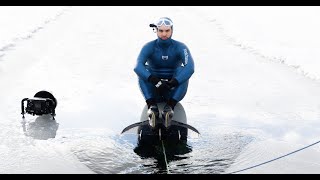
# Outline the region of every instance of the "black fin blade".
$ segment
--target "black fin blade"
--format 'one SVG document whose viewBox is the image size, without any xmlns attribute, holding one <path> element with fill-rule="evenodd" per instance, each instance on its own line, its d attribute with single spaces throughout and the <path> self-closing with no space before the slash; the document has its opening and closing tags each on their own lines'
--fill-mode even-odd
<svg viewBox="0 0 320 180">
<path fill-rule="evenodd" d="M 197 130 L 197 129 L 190 125 L 183 123 L 173 120 L 171 121 L 171 125 L 174 125 L 184 127 L 190 129 L 199 134 L 201 133 Z"/>
<path fill-rule="evenodd" d="M 135 127 L 145 125 L 149 123 L 148 120 L 146 120 L 144 121 L 135 123 L 130 125 L 123 129 L 123 132 L 122 130 L 121 134 Z"/>
</svg>

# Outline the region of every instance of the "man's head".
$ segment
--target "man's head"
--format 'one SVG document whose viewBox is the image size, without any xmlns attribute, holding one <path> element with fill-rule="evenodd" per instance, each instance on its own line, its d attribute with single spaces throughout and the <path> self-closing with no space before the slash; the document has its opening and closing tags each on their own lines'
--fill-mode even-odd
<svg viewBox="0 0 320 180">
<path fill-rule="evenodd" d="M 169 39 L 170 38 L 171 38 L 173 31 L 173 23 L 171 19 L 167 17 L 163 17 L 159 19 L 155 24 L 157 27 L 157 35 L 160 39 L 165 40 Z"/>
</svg>

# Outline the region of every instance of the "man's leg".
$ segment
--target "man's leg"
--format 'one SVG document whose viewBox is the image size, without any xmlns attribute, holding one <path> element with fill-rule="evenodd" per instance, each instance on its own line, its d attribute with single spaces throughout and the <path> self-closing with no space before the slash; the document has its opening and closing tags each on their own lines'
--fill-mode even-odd
<svg viewBox="0 0 320 180">
<path fill-rule="evenodd" d="M 156 120 L 159 116 L 159 110 L 156 102 L 156 98 L 155 87 L 150 82 L 146 81 L 143 80 L 139 78 L 139 85 L 141 92 L 143 95 L 147 104 L 148 108 L 148 116 L 151 121 L 152 121 L 154 125 Z"/>
<path fill-rule="evenodd" d="M 176 87 L 170 92 L 168 101 L 167 103 L 172 106 L 173 105 L 172 109 L 173 107 L 174 109 L 174 105 L 175 106 L 177 102 L 179 102 L 184 98 L 186 94 L 188 89 L 188 85 L 189 81 L 187 81 L 181 84 Z"/>
<path fill-rule="evenodd" d="M 149 105 L 151 105 L 147 103 L 154 102 L 148 99 L 154 99 L 156 98 L 155 89 L 154 85 L 147 81 L 143 80 L 140 78 L 139 77 L 138 81 L 140 89 L 141 92 L 144 97 L 145 100 L 149 102 L 146 103 Z"/>
<path fill-rule="evenodd" d="M 174 108 L 178 102 L 182 100 L 185 96 L 187 91 L 188 85 L 188 81 L 185 82 L 179 85 L 169 92 L 169 96 L 168 96 L 166 104 L 164 107 L 163 111 L 161 112 L 161 116 L 166 120 L 171 119 L 173 116 L 174 112 Z"/>
</svg>

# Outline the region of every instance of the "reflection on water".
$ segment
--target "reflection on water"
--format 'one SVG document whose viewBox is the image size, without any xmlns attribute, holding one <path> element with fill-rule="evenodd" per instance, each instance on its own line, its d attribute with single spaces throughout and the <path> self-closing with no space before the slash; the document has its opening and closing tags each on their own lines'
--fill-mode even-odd
<svg viewBox="0 0 320 180">
<path fill-rule="evenodd" d="M 196 137 L 192 137 L 193 131 L 180 126 L 171 126 L 169 130 L 162 129 L 161 140 L 157 131 L 151 130 L 149 126 L 140 126 L 130 132 L 120 135 L 111 128 L 95 129 L 63 129 L 59 131 L 60 136 L 54 140 L 61 142 L 66 146 L 69 146 L 71 151 L 76 155 L 77 159 L 88 167 L 89 169 L 98 174 L 201 174 L 213 174 L 226 173 L 228 168 L 232 165 L 243 149 L 255 139 L 251 134 L 239 129 L 230 130 L 230 127 L 219 126 L 216 122 L 208 117 L 201 117 L 209 119 L 203 123 L 198 123 L 194 126 L 200 130 L 201 136 Z M 181 109 L 175 113 L 175 119 L 184 121 L 186 124 L 186 113 Z M 141 121 L 145 120 L 145 107 L 141 114 Z M 142 130 L 141 136 L 137 133 Z M 192 120 L 193 124 L 196 121 Z"/>
<path fill-rule="evenodd" d="M 192 151 L 192 147 L 187 143 L 188 133 L 188 129 L 184 127 L 173 125 L 167 129 L 162 125 L 158 126 L 153 130 L 149 125 L 145 125 L 139 127 L 137 131 L 140 135 L 138 137 L 137 141 L 137 145 L 134 149 L 134 152 L 144 159 L 151 158 L 155 160 L 155 169 L 152 173 L 164 173 L 169 172 L 167 165 L 172 161 L 175 161 L 187 158 L 187 157 L 182 156 Z M 187 117 L 184 108 L 181 103 L 178 103 L 175 108 L 175 112 L 173 118 L 176 121 L 181 122 L 187 124 Z M 140 121 L 145 121 L 147 118 L 147 113 L 148 109 L 146 105 L 145 105 L 141 113 Z M 158 103 L 159 111 L 162 112 L 165 103 Z"/>
<path fill-rule="evenodd" d="M 165 173 L 169 170 L 167 166 L 171 161 L 175 161 L 187 158 L 187 156 L 181 156 L 188 153 L 192 151 L 192 147 L 187 143 L 187 129 L 182 127 L 172 126 L 166 131 L 163 130 L 161 136 L 161 141 L 159 138 L 159 133 L 155 132 L 151 133 L 152 131 L 149 126 L 145 126 L 139 129 L 146 133 L 142 133 L 141 138 L 139 135 L 137 145 L 134 149 L 134 152 L 139 155 L 142 159 L 151 158 L 155 159 L 155 169 L 153 173 Z"/>
<path fill-rule="evenodd" d="M 59 137 L 54 140 L 60 142 L 74 153 L 78 160 L 88 167 L 89 169 L 98 174 L 192 174 L 211 174 L 228 173 L 227 169 L 231 166 L 244 148 L 254 140 L 254 137 L 244 132 L 218 132 L 205 131 L 200 138 L 196 139 L 190 138 L 178 141 L 170 139 L 165 139 L 161 141 L 155 137 L 149 136 L 144 136 L 148 139 L 142 139 L 138 141 L 137 135 L 128 134 L 123 136 L 114 135 L 111 129 L 94 130 L 90 129 L 67 129 L 59 131 Z M 250 161 L 250 156 L 246 159 Z"/>
<path fill-rule="evenodd" d="M 200 138 L 191 138 L 185 139 L 182 137 L 178 142 L 176 134 L 171 134 L 172 138 L 162 137 L 163 141 L 159 140 L 158 136 L 145 136 L 139 140 L 139 136 L 135 134 L 127 134 L 122 136 L 114 135 L 112 130 L 108 129 L 95 130 L 89 129 L 72 130 L 68 129 L 60 131 L 60 137 L 55 141 L 61 141 L 65 146 L 69 146 L 72 152 L 77 156 L 78 160 L 84 164 L 94 172 L 100 174 L 164 174 L 168 173 L 175 174 L 213 174 L 226 173 L 228 168 L 232 165 L 243 149 L 254 140 L 254 137 L 243 131 L 225 131 L 223 127 L 216 127 L 216 129 L 205 130 L 201 129 L 202 134 Z"/>
<path fill-rule="evenodd" d="M 28 136 L 35 138 L 33 139 L 46 140 L 50 138 L 54 138 L 56 137 L 56 133 L 58 129 L 59 125 L 56 121 L 57 120 L 52 120 L 52 116 L 50 115 L 41 115 L 43 116 L 38 116 L 35 120 L 35 121 L 28 122 L 23 118 L 22 122 L 22 127 L 25 135 Z"/>
</svg>

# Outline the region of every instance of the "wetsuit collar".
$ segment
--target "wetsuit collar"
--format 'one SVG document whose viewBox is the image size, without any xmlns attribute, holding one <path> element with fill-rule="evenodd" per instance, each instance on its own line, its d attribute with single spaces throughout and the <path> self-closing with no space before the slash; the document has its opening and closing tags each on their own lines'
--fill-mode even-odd
<svg viewBox="0 0 320 180">
<path fill-rule="evenodd" d="M 158 37 L 157 42 L 160 46 L 167 47 L 172 43 L 172 41 L 171 37 L 165 40 L 162 40 L 162 39 Z"/>
</svg>

